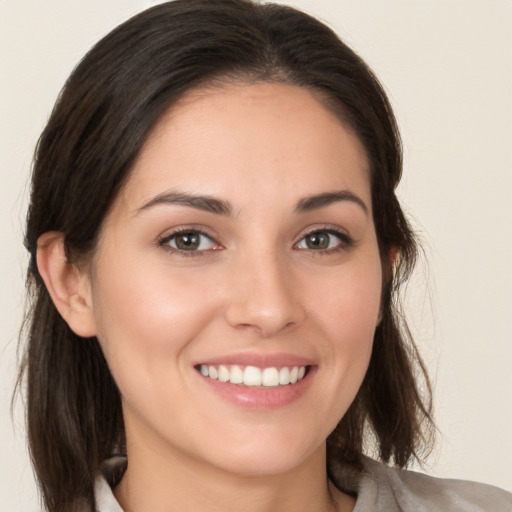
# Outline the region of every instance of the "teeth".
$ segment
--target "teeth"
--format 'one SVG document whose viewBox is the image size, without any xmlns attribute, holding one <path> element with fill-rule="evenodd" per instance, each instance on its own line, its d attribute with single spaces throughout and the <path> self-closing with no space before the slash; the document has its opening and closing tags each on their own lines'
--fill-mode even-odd
<svg viewBox="0 0 512 512">
<path fill-rule="evenodd" d="M 262 373 L 262 382 L 263 386 L 277 386 L 279 383 L 279 373 L 277 369 L 277 368 L 272 367 L 270 368 L 265 368 Z"/>
<path fill-rule="evenodd" d="M 279 384 L 284 385 L 286 385 L 290 383 L 290 370 L 286 367 L 282 367 L 279 373 Z"/>
<path fill-rule="evenodd" d="M 305 377 L 306 370 L 306 366 L 296 367 L 283 367 L 279 369 L 275 367 L 261 368 L 253 366 L 247 366 L 243 368 L 237 365 L 233 365 L 229 366 L 225 365 L 213 366 L 201 365 L 199 369 L 202 375 L 221 382 L 229 382 L 235 384 L 242 384 L 246 386 L 257 387 L 275 387 L 279 385 L 284 385 L 293 384 Z"/>
<path fill-rule="evenodd" d="M 209 366 L 208 369 L 208 373 L 209 377 L 216 380 L 217 378 L 218 380 L 218 372 L 215 366 Z"/>
<path fill-rule="evenodd" d="M 221 365 L 218 370 L 218 380 L 221 382 L 226 382 L 230 380 L 230 373 L 228 369 L 224 366 Z"/>
<path fill-rule="evenodd" d="M 256 367 L 252 366 L 247 366 L 244 371 L 243 376 L 243 383 L 248 386 L 261 386 L 262 377 L 262 373 L 260 369 Z"/>
<path fill-rule="evenodd" d="M 229 381 L 234 384 L 242 384 L 243 382 L 243 373 L 242 369 L 238 366 L 231 366 L 230 369 L 230 377 Z"/>
</svg>

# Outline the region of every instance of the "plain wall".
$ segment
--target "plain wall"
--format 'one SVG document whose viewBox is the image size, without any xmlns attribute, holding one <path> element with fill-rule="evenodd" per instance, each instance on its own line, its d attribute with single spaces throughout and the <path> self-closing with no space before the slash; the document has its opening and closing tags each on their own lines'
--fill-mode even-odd
<svg viewBox="0 0 512 512">
<path fill-rule="evenodd" d="M 440 432 L 438 446 L 425 469 L 431 474 L 484 481 L 512 490 L 510 463 L 512 452 L 512 193 L 511 121 L 512 117 L 512 3 L 507 0 L 433 0 L 421 2 L 406 0 L 299 0 L 282 2 L 300 7 L 326 21 L 371 65 L 389 92 L 404 138 L 405 176 L 398 192 L 424 242 L 427 264 L 421 266 L 409 288 L 408 306 L 412 330 L 431 371 L 435 389 L 436 418 Z M 23 313 L 24 273 L 27 259 L 22 246 L 23 221 L 27 202 L 29 174 L 33 149 L 58 93 L 69 73 L 86 50 L 109 30 L 129 16 L 157 2 L 137 0 L 80 1 L 56 0 L 0 0 L 0 207 L 1 211 L 0 292 L 0 498 L 2 511 L 36 511 L 37 496 L 25 445 L 22 404 L 18 403 L 12 423 L 9 408 L 15 378 L 17 336 Z"/>
</svg>

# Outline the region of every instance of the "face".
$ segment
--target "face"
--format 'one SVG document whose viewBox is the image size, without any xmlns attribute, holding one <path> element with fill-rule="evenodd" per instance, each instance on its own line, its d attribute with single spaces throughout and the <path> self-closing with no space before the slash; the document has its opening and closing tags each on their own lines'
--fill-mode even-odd
<svg viewBox="0 0 512 512">
<path fill-rule="evenodd" d="M 149 138 L 126 185 L 107 216 L 89 272 L 95 330 L 121 394 L 129 450 L 144 450 L 241 474 L 274 474 L 296 468 L 324 449 L 325 440 L 352 402 L 367 369 L 379 316 L 382 273 L 372 214 L 368 162 L 359 140 L 306 89 L 281 84 L 232 85 L 192 92 L 166 114 Z"/>
</svg>

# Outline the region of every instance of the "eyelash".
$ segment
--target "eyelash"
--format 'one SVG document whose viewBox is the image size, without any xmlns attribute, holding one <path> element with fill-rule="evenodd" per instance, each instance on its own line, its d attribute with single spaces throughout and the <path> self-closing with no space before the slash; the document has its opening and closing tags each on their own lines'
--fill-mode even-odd
<svg viewBox="0 0 512 512">
<path fill-rule="evenodd" d="M 340 230 L 329 227 L 325 227 L 323 228 L 317 228 L 304 234 L 299 241 L 299 242 L 293 246 L 295 247 L 306 239 L 306 237 L 318 234 L 325 234 L 336 237 L 339 241 L 337 245 L 331 248 L 317 250 L 309 248 L 308 250 L 315 255 L 326 255 L 350 250 L 354 247 L 355 243 L 354 239 L 344 232 Z"/>
<path fill-rule="evenodd" d="M 323 228 L 317 228 L 304 234 L 298 242 L 293 247 L 297 250 L 307 250 L 316 255 L 325 255 L 349 250 L 354 247 L 355 242 L 349 235 L 342 231 L 328 227 Z M 165 236 L 158 240 L 158 246 L 172 253 L 178 254 L 186 257 L 191 256 L 201 256 L 208 252 L 217 249 L 195 250 L 184 250 L 173 247 L 169 245 L 172 240 L 181 235 L 199 235 L 208 239 L 213 243 L 216 244 L 215 240 L 206 232 L 197 228 L 180 228 Z M 338 238 L 339 242 L 335 247 L 317 250 L 309 248 L 300 249 L 296 247 L 308 237 L 308 236 L 325 234 Z"/>
<path fill-rule="evenodd" d="M 158 240 L 158 245 L 164 249 L 172 253 L 178 254 L 181 256 L 189 257 L 202 256 L 206 252 L 210 252 L 207 250 L 183 250 L 170 246 L 169 244 L 172 240 L 181 235 L 199 235 L 208 239 L 213 243 L 217 244 L 214 240 L 209 234 L 202 230 L 197 228 L 180 228 L 165 236 Z"/>
</svg>

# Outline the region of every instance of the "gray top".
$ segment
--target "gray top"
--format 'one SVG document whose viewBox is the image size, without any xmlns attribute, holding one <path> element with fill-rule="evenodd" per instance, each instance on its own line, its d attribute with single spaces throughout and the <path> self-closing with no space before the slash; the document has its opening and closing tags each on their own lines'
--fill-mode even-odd
<svg viewBox="0 0 512 512">
<path fill-rule="evenodd" d="M 357 473 L 341 465 L 332 469 L 331 476 L 334 482 L 340 490 L 358 495 L 354 512 L 425 512 L 429 511 L 444 512 L 512 512 L 512 494 L 498 488 L 489 485 L 467 481 L 436 478 L 411 471 L 395 469 L 367 458 L 364 473 Z M 95 490 L 98 512 L 124 512 L 115 498 L 108 482 L 113 474 L 126 463 L 125 459 L 118 457 L 108 460 L 101 475 L 97 478 Z"/>
</svg>

